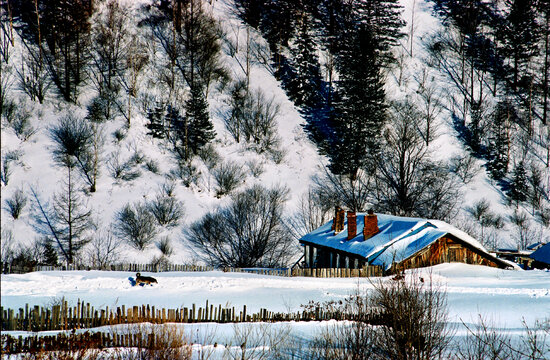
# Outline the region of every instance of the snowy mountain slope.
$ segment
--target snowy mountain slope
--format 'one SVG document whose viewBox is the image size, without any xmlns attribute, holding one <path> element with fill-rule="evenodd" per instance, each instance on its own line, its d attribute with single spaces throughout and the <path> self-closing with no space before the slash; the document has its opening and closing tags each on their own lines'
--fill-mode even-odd
<svg viewBox="0 0 550 360">
<path fill-rule="evenodd" d="M 268 67 L 252 62 L 250 77 L 250 89 L 259 89 L 281 106 L 277 121 L 284 157 L 280 163 L 268 155 L 257 153 L 234 141 L 224 126 L 222 115 L 227 106 L 227 94 L 214 88 L 209 94 L 210 112 L 217 135 L 213 145 L 224 161 L 235 161 L 246 170 L 250 160 L 262 164 L 264 172 L 256 178 L 248 172 L 245 180 L 238 191 L 254 184 L 287 186 L 290 190 L 287 213 L 291 214 L 297 207 L 301 197 L 311 184 L 311 176 L 320 173 L 325 160 L 308 139 L 302 127 L 305 121 L 288 97 Z M 175 166 L 175 161 L 165 145 L 147 134 L 145 113 L 142 106 L 136 101 L 132 124 L 122 140 L 117 141 L 112 134 L 125 128 L 125 120 L 121 117 L 106 123 L 103 131 L 105 142 L 96 193 L 84 195 L 84 199 L 92 213 L 99 231 L 107 231 L 117 211 L 126 204 L 153 199 L 162 185 L 170 181 L 165 177 Z M 52 155 L 53 144 L 47 132 L 62 116 L 70 113 L 85 116 L 85 107 L 93 96 L 93 89 L 89 85 L 80 97 L 78 106 L 65 104 L 51 92 L 45 104 L 31 103 L 18 88 L 15 77 L 7 93 L 23 107 L 24 102 L 31 115 L 31 124 L 37 132 L 26 141 L 21 141 L 10 127 L 2 125 L 1 143 L 3 157 L 10 151 L 18 151 L 21 155 L 16 162 L 12 162 L 9 183 L 2 186 L 2 199 L 11 198 L 18 188 L 26 192 L 29 201 L 21 217 L 14 221 L 3 206 L 1 223 L 3 232 L 2 241 L 6 243 L 11 231 L 14 243 L 31 244 L 38 236 L 33 228 L 30 188 L 35 189 L 42 202 L 51 201 L 53 194 L 61 190 L 63 181 L 67 178 L 66 169 L 55 164 Z M 403 0 L 403 17 L 407 23 L 404 32 L 413 34 L 412 46 L 405 36 L 402 49 L 396 49 L 398 63 L 386 76 L 386 91 L 389 99 L 415 98 L 419 80 L 425 71 L 430 84 L 437 89 L 446 107 L 437 118 L 439 136 L 430 145 L 432 157 L 438 160 L 448 160 L 455 156 L 466 156 L 467 150 L 452 125 L 450 99 L 447 92 L 452 86 L 445 74 L 427 66 L 425 43 L 432 33 L 441 28 L 441 22 L 432 14 L 432 3 L 421 0 Z M 185 215 L 181 224 L 175 228 L 162 230 L 158 237 L 168 236 L 176 250 L 169 261 L 184 263 L 196 261 L 186 243 L 180 242 L 181 230 L 210 210 L 227 203 L 228 196 L 217 198 L 212 175 L 205 164 L 197 157 L 192 161 L 200 175 L 196 183 L 188 187 L 176 180 L 175 194 L 185 205 Z M 205 8 L 218 20 L 226 35 L 223 45 L 223 61 L 233 78 L 244 77 L 247 35 L 260 43 L 265 42 L 255 30 L 246 31 L 246 27 L 235 15 L 228 1 L 204 2 Z M 481 199 L 488 199 L 492 211 L 506 218 L 513 214 L 513 208 L 506 206 L 503 192 L 484 170 L 482 160 L 476 159 L 475 163 L 480 170 L 470 183 L 462 185 L 461 211 L 456 223 L 471 222 L 465 209 Z M 109 162 L 117 157 L 124 162 L 137 153 L 158 162 L 159 174 L 155 174 L 138 165 L 142 176 L 130 181 L 116 180 L 110 174 Z M 120 260 L 145 263 L 160 255 L 160 251 L 152 245 L 142 253 L 124 244 Z M 495 234 L 502 246 L 513 241 L 513 227 L 509 224 Z M 140 18 L 141 5 L 149 2 L 144 0 L 139 2 L 124 1 L 131 9 L 133 18 Z M 17 66 L 22 48 L 20 39 L 16 38 L 16 45 L 13 49 L 12 66 Z M 532 241 L 548 241 L 549 231 L 541 226 Z M 147 70 L 142 84 L 156 84 L 155 72 Z M 133 23 L 132 32 L 144 37 L 148 36 Z M 146 89 L 154 96 L 162 95 L 152 86 Z M 550 174 L 547 168 L 544 175 L 548 182 Z"/>
<path fill-rule="evenodd" d="M 224 95 L 216 91 L 210 92 L 210 111 L 217 135 L 214 144 L 216 150 L 222 157 L 223 161 L 235 161 L 245 169 L 250 161 L 258 162 L 264 171 L 256 178 L 247 171 L 246 181 L 237 188 L 241 190 L 256 183 L 268 186 L 283 185 L 290 189 L 288 208 L 289 213 L 309 186 L 311 176 L 316 172 L 323 161 L 307 138 L 302 128 L 304 121 L 295 107 L 288 99 L 278 83 L 264 66 L 252 65 L 250 80 L 251 89 L 259 88 L 281 108 L 277 118 L 279 135 L 284 156 L 278 164 L 267 155 L 260 155 L 241 144 L 235 143 L 227 132 L 219 113 L 225 106 Z M 174 161 L 170 154 L 159 141 L 147 135 L 146 120 L 143 113 L 134 110 L 136 114 L 123 141 L 117 142 L 111 134 L 124 127 L 124 120 L 119 118 L 106 124 L 104 131 L 105 144 L 102 155 L 103 159 L 96 193 L 86 195 L 86 202 L 99 228 L 106 229 L 113 220 L 115 212 L 127 203 L 152 199 L 159 191 L 160 186 L 168 181 L 163 175 L 169 172 L 174 166 Z M 54 163 L 51 150 L 53 145 L 48 135 L 48 131 L 58 118 L 70 113 L 85 115 L 84 105 L 92 94 L 84 93 L 81 97 L 82 106 L 73 106 L 58 102 L 57 106 L 33 104 L 31 123 L 37 132 L 27 141 L 20 141 L 10 128 L 2 127 L 2 154 L 15 150 L 21 153 L 19 160 L 11 166 L 11 175 L 7 186 L 2 186 L 2 199 L 9 198 L 18 189 L 22 189 L 28 194 L 31 187 L 39 194 L 41 201 L 49 201 L 67 175 L 65 170 Z M 178 263 L 195 261 L 186 247 L 179 242 L 182 227 L 196 220 L 206 212 L 225 202 L 227 197 L 215 198 L 214 181 L 207 168 L 197 157 L 193 162 L 200 174 L 199 180 L 188 188 L 178 183 L 175 190 L 177 198 L 184 203 L 185 211 L 183 225 L 163 233 L 169 236 L 177 250 L 170 260 Z M 143 169 L 140 177 L 131 181 L 116 181 L 109 173 L 108 159 L 117 154 L 123 162 L 137 152 L 158 162 L 161 174 L 155 174 Z M 2 210 L 2 229 L 12 232 L 15 243 L 30 244 L 37 236 L 33 230 L 29 196 L 28 205 L 20 218 L 14 221 L 6 210 Z M 243 24 L 231 14 L 228 4 L 220 1 L 205 4 L 227 33 L 231 34 L 232 29 L 240 27 L 240 38 L 245 33 Z M 152 257 L 160 254 L 152 245 L 146 252 L 138 252 L 129 247 L 124 249 L 126 261 L 148 262 Z M 242 77 L 242 71 L 231 56 L 224 54 L 223 61 L 235 78 Z M 9 95 L 25 101 L 25 97 L 14 84 L 10 89 Z M 133 12 L 138 12 L 145 2 L 130 2 Z"/>
</svg>

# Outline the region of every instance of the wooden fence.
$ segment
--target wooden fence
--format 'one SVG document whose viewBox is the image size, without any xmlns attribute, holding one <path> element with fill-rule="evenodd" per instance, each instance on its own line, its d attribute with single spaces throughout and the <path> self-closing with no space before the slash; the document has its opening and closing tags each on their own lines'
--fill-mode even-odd
<svg viewBox="0 0 550 360">
<path fill-rule="evenodd" d="M 35 353 L 46 351 L 74 351 L 96 348 L 100 349 L 114 347 L 136 347 L 140 349 L 149 349 L 158 348 L 158 341 L 166 341 L 165 335 L 161 330 L 158 335 L 153 331 L 144 334 L 144 328 L 136 327 L 137 331 L 130 330 L 125 333 L 117 333 L 116 329 L 110 329 L 105 332 L 100 331 L 76 333 L 76 329 L 80 329 L 106 325 L 133 324 L 147 322 L 156 324 L 214 322 L 220 323 L 239 322 L 319 321 L 324 320 L 357 320 L 356 315 L 336 310 L 326 310 L 320 306 L 293 313 L 279 313 L 262 309 L 256 313 L 248 314 L 245 306 L 237 313 L 235 308 L 224 308 L 219 305 L 215 307 L 207 302 L 205 307 L 199 309 L 193 304 L 191 308 L 171 309 L 157 309 L 147 306 L 119 307 L 112 311 L 108 309 L 98 311 L 89 305 L 79 302 L 75 308 L 67 307 L 66 302 L 61 306 L 54 306 L 51 310 L 38 307 L 21 309 L 15 315 L 12 310 L 1 309 L 2 317 L 2 331 L 17 330 L 38 332 L 48 330 L 72 330 L 52 335 L 44 335 L 36 334 L 16 337 L 9 334 L 1 334 L 1 354 L 12 354 L 24 352 Z M 372 309 L 367 315 L 363 314 L 360 320 L 374 325 L 387 324 L 386 318 L 379 309 Z"/>
<path fill-rule="evenodd" d="M 10 335 L 1 335 L 2 350 L 0 354 L 16 354 L 23 353 L 44 355 L 44 352 L 53 351 L 61 351 L 69 352 L 71 356 L 78 355 L 84 355 L 83 352 L 92 349 L 118 348 L 131 347 L 140 350 L 159 350 L 167 343 L 164 334 L 146 333 L 127 333 L 123 334 L 94 332 L 86 332 L 84 333 L 62 333 L 54 335 L 36 335 L 24 337 L 22 336 L 15 337 Z"/>
<path fill-rule="evenodd" d="M 13 273 L 18 274 L 39 271 L 63 271 L 86 270 L 117 271 L 140 272 L 163 272 L 176 271 L 195 272 L 214 271 L 216 268 L 209 266 L 190 265 L 178 264 L 165 264 L 161 265 L 151 264 L 114 264 L 106 267 L 96 267 L 79 265 L 57 266 L 47 266 L 41 265 L 29 267 L 30 266 L 12 266 L 6 265 L 3 269 L 3 273 L 9 274 Z"/>
<path fill-rule="evenodd" d="M 21 267 L 6 267 L 3 273 L 23 273 L 37 271 L 92 270 L 117 271 L 138 272 L 167 272 L 171 271 L 192 272 L 199 272 L 221 270 L 225 272 L 252 273 L 264 275 L 281 276 L 289 277 L 294 276 L 326 278 L 333 277 L 368 277 L 383 276 L 384 272 L 382 266 L 369 265 L 359 269 L 333 268 L 309 269 L 303 269 L 299 268 L 289 269 L 247 268 L 225 268 L 219 269 L 209 266 L 186 265 L 180 264 L 153 265 L 151 264 L 117 264 L 104 268 L 97 268 L 75 265 L 54 267 L 52 266 L 40 266 L 20 268 Z"/>
<path fill-rule="evenodd" d="M 2 331 L 29 331 L 36 332 L 43 331 L 85 329 L 109 325 L 128 324 L 147 322 L 156 324 L 171 323 L 191 323 L 210 322 L 223 323 L 246 322 L 272 322 L 285 321 L 336 320 L 350 319 L 347 315 L 337 310 L 324 309 L 320 306 L 305 310 L 291 313 L 274 312 L 263 309 L 255 313 L 249 313 L 245 304 L 241 310 L 234 307 L 215 306 L 206 301 L 205 307 L 198 307 L 194 304 L 190 307 L 166 309 L 147 305 L 127 307 L 123 305 L 114 309 L 96 309 L 88 303 L 78 301 L 77 306 L 69 306 L 65 300 L 62 304 L 46 308 L 38 306 L 21 308 L 17 311 L 0 307 Z M 378 312 L 373 312 L 374 316 L 378 316 Z"/>
</svg>

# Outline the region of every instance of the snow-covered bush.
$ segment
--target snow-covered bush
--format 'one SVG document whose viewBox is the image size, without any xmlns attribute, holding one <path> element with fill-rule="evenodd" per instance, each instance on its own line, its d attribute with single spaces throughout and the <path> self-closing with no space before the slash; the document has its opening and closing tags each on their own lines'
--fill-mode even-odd
<svg viewBox="0 0 550 360">
<path fill-rule="evenodd" d="M 215 266 L 252 267 L 263 266 L 267 267 L 286 265 L 296 252 L 295 244 L 292 238 L 283 222 L 283 212 L 288 192 L 284 187 L 267 188 L 257 185 L 244 191 L 231 196 L 231 203 L 224 207 L 208 213 L 184 231 L 184 237 L 204 261 Z"/>
<path fill-rule="evenodd" d="M 234 162 L 229 161 L 221 164 L 212 170 L 212 174 L 216 183 L 216 195 L 219 197 L 230 193 L 238 187 L 245 179 L 246 175 L 242 167 L 238 164 Z"/>
<path fill-rule="evenodd" d="M 158 242 L 157 240 L 156 246 L 161 252 L 164 256 L 169 256 L 173 254 L 173 248 L 171 244 L 170 238 L 168 236 L 164 236 L 166 237 L 162 237 Z"/>
<path fill-rule="evenodd" d="M 199 150 L 198 155 L 203 161 L 207 168 L 211 170 L 212 169 L 220 162 L 221 158 L 221 157 L 212 144 L 208 144 L 204 146 Z"/>
<path fill-rule="evenodd" d="M 24 192 L 20 188 L 14 192 L 13 197 L 5 199 L 5 208 L 10 214 L 14 219 L 18 219 L 21 213 L 27 202 L 27 198 Z"/>
<path fill-rule="evenodd" d="M 184 208 L 180 201 L 178 201 L 175 197 L 159 194 L 152 200 L 148 204 L 148 208 L 151 213 L 155 218 L 157 222 L 160 226 L 171 227 L 177 226 L 180 220 L 184 214 Z"/>
<path fill-rule="evenodd" d="M 128 204 L 118 211 L 115 216 L 115 232 L 118 236 L 126 241 L 132 246 L 139 250 L 144 250 L 148 245 L 152 243 L 157 233 L 155 222 L 155 218 L 146 204 L 136 203 L 134 205 Z"/>
</svg>

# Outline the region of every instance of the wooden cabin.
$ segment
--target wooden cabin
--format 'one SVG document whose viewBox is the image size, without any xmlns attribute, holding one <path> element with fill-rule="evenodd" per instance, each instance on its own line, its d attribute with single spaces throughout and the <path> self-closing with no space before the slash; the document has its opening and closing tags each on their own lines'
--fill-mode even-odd
<svg viewBox="0 0 550 360">
<path fill-rule="evenodd" d="M 337 208 L 333 219 L 299 240 L 304 249 L 304 264 L 306 268 L 361 268 L 366 265 L 379 265 L 385 270 L 425 267 L 448 262 L 457 262 L 501 268 L 511 268 L 511 264 L 491 254 L 476 240 L 465 233 L 442 221 L 403 217 L 382 214 L 345 212 L 341 208 Z"/>
</svg>

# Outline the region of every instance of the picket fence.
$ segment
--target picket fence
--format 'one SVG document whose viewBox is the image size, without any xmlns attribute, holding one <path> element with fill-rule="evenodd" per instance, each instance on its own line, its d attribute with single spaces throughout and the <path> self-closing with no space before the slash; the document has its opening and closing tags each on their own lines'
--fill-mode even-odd
<svg viewBox="0 0 550 360">
<path fill-rule="evenodd" d="M 360 269 L 330 268 L 309 269 L 295 268 L 272 269 L 268 268 L 216 268 L 209 266 L 174 264 L 155 265 L 151 264 L 117 264 L 104 268 L 98 268 L 74 265 L 64 266 L 43 266 L 27 267 L 23 268 L 19 267 L 6 267 L 3 273 L 23 273 L 37 271 L 61 271 L 84 270 L 122 271 L 133 272 L 168 272 L 172 271 L 191 272 L 201 272 L 219 270 L 226 272 L 247 273 L 253 273 L 263 275 L 294 277 L 298 276 L 305 277 L 317 277 L 321 278 L 340 277 L 370 277 L 383 276 L 384 272 L 382 266 L 370 265 L 366 266 Z"/>
<path fill-rule="evenodd" d="M 130 347 L 153 349 L 155 344 L 163 340 L 166 334 L 151 332 L 143 334 L 143 328 L 136 324 L 145 322 L 156 324 L 213 322 L 217 323 L 304 321 L 339 320 L 357 320 L 355 315 L 337 310 L 327 310 L 319 306 L 292 313 L 273 312 L 264 309 L 248 315 L 246 305 L 239 312 L 233 307 L 212 306 L 207 300 L 204 307 L 197 307 L 194 303 L 190 308 L 168 309 L 157 309 L 148 305 L 128 307 L 122 306 L 112 310 L 107 309 L 95 310 L 90 304 L 79 301 L 77 306 L 69 307 L 66 302 L 48 309 L 36 306 L 32 309 L 28 306 L 16 313 L 10 309 L 0 309 L 2 316 L 2 331 L 26 331 L 37 332 L 49 330 L 66 330 L 55 335 L 45 334 L 33 334 L 14 336 L 10 334 L 1 334 L 1 354 L 12 354 L 25 352 L 34 353 L 45 351 L 61 350 L 74 351 L 93 348 Z M 135 324 L 137 331 L 117 334 L 115 327 L 105 332 L 105 329 L 93 332 L 87 331 L 76 334 L 77 329 L 87 329 L 100 326 L 122 324 Z M 376 325 L 387 323 L 386 319 L 380 309 L 372 309 L 368 314 L 363 314 L 361 320 Z"/>
<path fill-rule="evenodd" d="M 6 265 L 3 270 L 3 273 L 10 274 L 18 274 L 39 271 L 64 271 L 87 270 L 116 271 L 141 272 L 164 272 L 175 271 L 196 272 L 213 271 L 217 269 L 211 266 L 190 265 L 184 264 L 164 264 L 160 265 L 154 264 L 141 264 L 125 263 L 123 264 L 115 264 L 104 267 L 98 267 L 70 264 L 72 265 L 56 266 L 48 266 L 42 265 L 32 266 L 14 266 Z"/>
<path fill-rule="evenodd" d="M 220 323 L 251 322 L 303 321 L 336 319 L 341 320 L 346 317 L 343 313 L 320 308 L 289 313 L 274 312 L 263 309 L 255 313 L 248 313 L 246 305 L 241 309 L 230 307 L 215 306 L 206 301 L 205 307 L 199 307 L 194 304 L 189 307 L 166 309 L 148 305 L 127 307 L 123 305 L 114 309 L 96 309 L 88 303 L 79 300 L 76 306 L 69 306 L 65 300 L 61 305 L 56 305 L 49 308 L 38 306 L 21 308 L 17 311 L 0 307 L 2 331 L 27 331 L 34 332 L 60 330 L 84 329 L 110 325 L 127 324 L 147 322 L 156 324 L 171 323 L 189 323 L 212 322 Z"/>
</svg>

